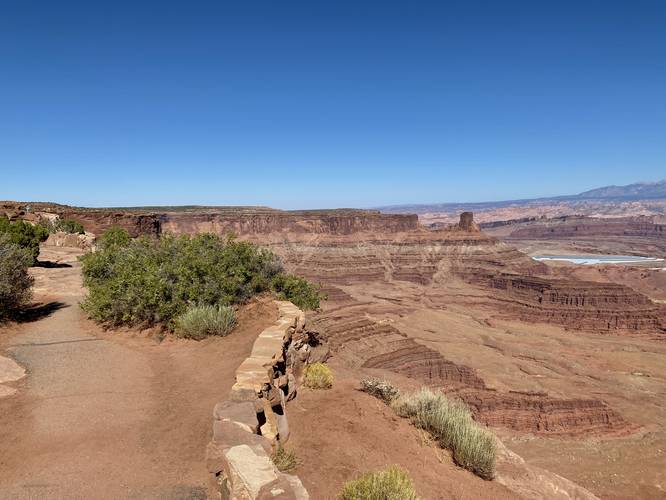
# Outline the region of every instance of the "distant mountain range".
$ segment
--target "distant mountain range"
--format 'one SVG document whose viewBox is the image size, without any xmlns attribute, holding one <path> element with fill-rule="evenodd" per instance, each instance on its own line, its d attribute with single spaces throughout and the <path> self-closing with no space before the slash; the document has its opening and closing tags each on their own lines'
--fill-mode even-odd
<svg viewBox="0 0 666 500">
<path fill-rule="evenodd" d="M 513 206 L 523 206 L 546 205 L 572 202 L 572 203 L 589 201 L 594 202 L 602 202 L 606 201 L 610 203 L 645 200 L 666 200 L 666 179 L 652 183 L 636 183 L 623 186 L 608 186 L 594 189 L 577 194 L 546 198 L 511 200 L 492 202 L 480 202 L 468 203 L 462 202 L 452 203 L 408 204 L 377 207 L 383 213 L 407 213 L 454 212 L 464 210 L 489 210 Z"/>
<path fill-rule="evenodd" d="M 607 186 L 587 191 L 571 197 L 578 200 L 592 199 L 596 200 L 600 199 L 619 200 L 641 200 L 666 198 L 666 180 L 652 183 L 636 183 L 623 186 Z"/>
</svg>

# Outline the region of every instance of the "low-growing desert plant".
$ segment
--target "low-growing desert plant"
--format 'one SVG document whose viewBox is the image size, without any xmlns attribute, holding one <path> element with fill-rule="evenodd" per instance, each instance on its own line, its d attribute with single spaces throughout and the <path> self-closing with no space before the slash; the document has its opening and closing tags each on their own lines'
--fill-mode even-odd
<svg viewBox="0 0 666 500">
<path fill-rule="evenodd" d="M 385 403 L 389 405 L 399 397 L 400 393 L 399 389 L 390 382 L 379 378 L 372 377 L 361 380 L 361 389 L 365 392 L 381 400 Z"/>
<path fill-rule="evenodd" d="M 48 230 L 39 225 L 33 225 L 22 220 L 11 221 L 6 217 L 0 215 L 0 234 L 6 234 L 11 242 L 27 250 L 30 256 L 30 266 L 34 265 L 38 257 L 40 249 L 39 244 L 48 238 Z"/>
<path fill-rule="evenodd" d="M 32 263 L 32 256 L 31 251 L 12 242 L 8 235 L 0 234 L 0 321 L 18 311 L 30 301 L 32 294 L 33 279 L 28 272 L 28 268 Z"/>
<path fill-rule="evenodd" d="M 419 391 L 397 401 L 393 406 L 401 416 L 410 418 L 416 426 L 429 432 L 438 442 L 440 446 L 451 450 L 456 463 L 485 479 L 492 479 L 494 475 L 496 456 L 496 439 L 493 433 L 476 423 L 466 405 L 461 401 L 449 399 L 440 392 L 435 392 L 427 388 L 423 388 Z"/>
<path fill-rule="evenodd" d="M 383 470 L 367 473 L 354 480 L 347 482 L 344 486 L 338 498 L 340 500 L 418 500 L 418 498 L 411 479 L 406 471 L 397 466 L 393 465 Z"/>
<path fill-rule="evenodd" d="M 200 305 L 190 307 L 176 319 L 176 332 L 180 337 L 195 339 L 199 340 L 211 336 L 225 336 L 230 333 L 237 323 L 235 311 L 232 307 L 220 305 Z"/>
<path fill-rule="evenodd" d="M 326 365 L 322 363 L 312 363 L 314 364 L 307 365 L 304 372 L 304 378 L 303 382 L 306 387 L 313 389 L 330 389 L 332 386 L 334 378 L 331 369 Z"/>
<path fill-rule="evenodd" d="M 280 472 L 288 472 L 296 468 L 298 461 L 296 455 L 293 451 L 289 451 L 285 449 L 282 445 L 279 445 L 277 449 L 272 453 L 271 458 L 273 462 Z"/>
</svg>

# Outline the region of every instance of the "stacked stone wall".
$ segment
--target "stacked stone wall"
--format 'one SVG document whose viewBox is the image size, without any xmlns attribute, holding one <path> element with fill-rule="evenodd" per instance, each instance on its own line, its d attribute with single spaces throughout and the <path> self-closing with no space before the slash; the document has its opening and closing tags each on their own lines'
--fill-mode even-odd
<svg viewBox="0 0 666 500">
<path fill-rule="evenodd" d="M 286 403 L 295 397 L 303 376 L 303 372 L 312 352 L 313 339 L 305 328 L 305 314 L 290 302 L 277 301 L 279 313 L 276 323 L 264 330 L 255 341 L 250 357 L 243 361 L 236 372 L 236 381 L 227 399 L 217 404 L 214 409 L 213 438 L 207 448 L 206 458 L 208 470 L 215 475 L 216 487 L 222 500 L 265 500 L 269 499 L 292 500 L 307 500 L 309 496 L 298 477 L 279 472 L 270 458 L 271 454 L 289 439 L 289 431 Z"/>
</svg>

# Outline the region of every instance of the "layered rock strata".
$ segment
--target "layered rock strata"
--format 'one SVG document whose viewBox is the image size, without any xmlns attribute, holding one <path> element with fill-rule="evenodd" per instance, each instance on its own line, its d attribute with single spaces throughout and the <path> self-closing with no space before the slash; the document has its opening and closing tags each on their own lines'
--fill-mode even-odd
<svg viewBox="0 0 666 500">
<path fill-rule="evenodd" d="M 312 318 L 309 328 L 317 330 L 330 346 L 333 355 L 343 360 L 350 368 L 363 369 L 381 369 L 414 379 L 425 385 L 441 389 L 446 393 L 463 400 L 469 406 L 477 420 L 491 426 L 500 427 L 542 435 L 571 437 L 581 435 L 624 435 L 636 429 L 602 401 L 591 399 L 557 399 L 541 393 L 537 394 L 511 391 L 501 392 L 488 388 L 483 380 L 472 368 L 449 361 L 438 352 L 411 339 L 390 324 L 371 320 L 356 312 L 352 302 L 346 305 L 321 313 Z"/>
<path fill-rule="evenodd" d="M 309 495 L 297 477 L 279 472 L 270 458 L 271 453 L 289 438 L 289 429 L 285 403 L 295 396 L 311 353 L 310 336 L 305 329 L 305 314 L 290 302 L 277 302 L 279 313 L 278 321 L 259 335 L 254 344 L 251 355 L 236 370 L 236 381 L 227 400 L 218 403 L 214 409 L 213 438 L 206 449 L 206 460 L 208 469 L 215 477 L 221 500 L 307 500 Z"/>
<path fill-rule="evenodd" d="M 4 202 L 0 209 L 25 218 L 48 212 L 81 222 L 87 230 L 97 234 L 114 225 L 125 227 L 132 235 L 165 233 L 186 234 L 209 232 L 224 235 L 234 231 L 240 237 L 268 247 L 281 256 L 289 269 L 324 285 L 404 281 L 428 287 L 439 287 L 455 280 L 462 280 L 486 291 L 486 303 L 501 312 L 524 320 L 554 323 L 574 329 L 605 332 L 620 331 L 647 331 L 663 333 L 666 329 L 666 312 L 663 305 L 655 304 L 629 287 L 560 279 L 555 270 L 533 260 L 513 247 L 488 236 L 478 230 L 471 213 L 463 213 L 458 224 L 443 230 L 429 230 L 419 225 L 416 216 L 383 214 L 376 211 L 346 210 L 283 211 L 257 207 L 182 207 L 178 209 L 83 209 L 50 204 L 24 204 Z M 617 232 L 620 227 L 625 235 L 663 234 L 663 227 L 646 218 L 631 222 L 631 229 L 626 229 L 627 221 L 607 220 L 593 223 Z M 566 234 L 587 220 L 565 219 Z"/>
</svg>

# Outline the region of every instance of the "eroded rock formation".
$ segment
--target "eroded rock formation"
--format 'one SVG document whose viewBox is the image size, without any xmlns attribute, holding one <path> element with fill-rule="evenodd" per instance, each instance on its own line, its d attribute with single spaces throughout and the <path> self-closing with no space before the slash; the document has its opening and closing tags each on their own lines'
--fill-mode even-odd
<svg viewBox="0 0 666 500">
<path fill-rule="evenodd" d="M 359 313 L 352 300 L 344 306 L 335 308 L 316 316 L 311 323 L 311 328 L 316 330 L 329 344 L 334 355 L 342 359 L 352 368 L 383 369 L 414 379 L 425 385 L 438 388 L 466 402 L 478 420 L 488 425 L 543 435 L 559 436 L 596 435 L 624 435 L 636 429 L 602 401 L 591 399 L 557 399 L 542 393 L 529 393 L 512 391 L 501 392 L 488 388 L 473 368 L 451 362 L 438 352 L 423 345 L 408 337 L 390 324 L 373 321 Z"/>
</svg>

